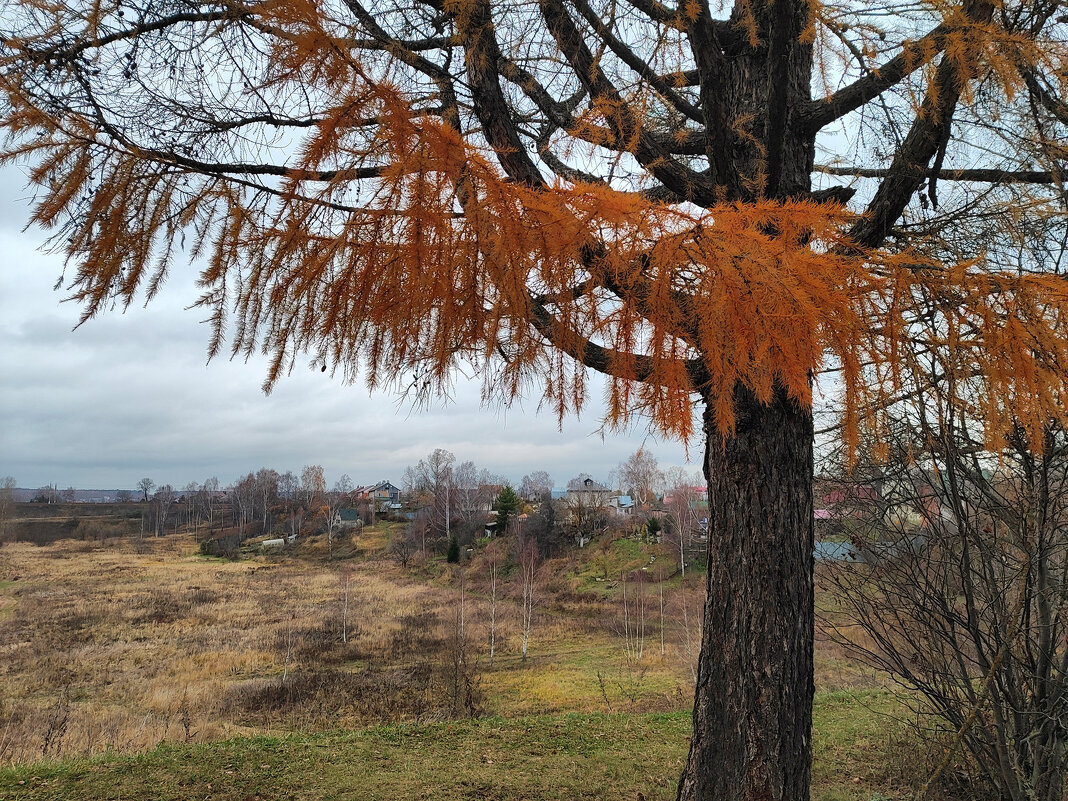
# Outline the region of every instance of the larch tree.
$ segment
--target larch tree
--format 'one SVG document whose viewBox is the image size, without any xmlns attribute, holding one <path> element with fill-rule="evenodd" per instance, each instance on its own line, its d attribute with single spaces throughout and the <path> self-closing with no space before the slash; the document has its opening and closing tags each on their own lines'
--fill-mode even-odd
<svg viewBox="0 0 1068 801">
<path fill-rule="evenodd" d="M 194 263 L 214 329 L 209 352 L 271 353 L 268 387 L 302 358 L 343 377 L 414 394 L 446 393 L 458 365 L 482 375 L 487 399 L 540 393 L 561 417 L 585 405 L 590 370 L 608 375 L 606 423 L 623 427 L 640 418 L 660 432 L 688 439 L 701 427 L 710 507 L 708 588 L 690 754 L 678 789 L 680 799 L 803 799 L 809 795 L 812 682 L 813 377 L 834 370 L 844 440 L 880 424 L 879 410 L 897 396 L 900 364 L 914 353 L 913 326 L 933 321 L 953 366 L 982 384 L 982 417 L 993 440 L 1015 424 L 1036 437 L 1050 417 L 1064 418 L 1067 288 L 1051 263 L 1003 258 L 1035 219 L 1064 236 L 1061 220 L 1066 20 L 1053 0 L 885 0 L 881 4 L 803 0 L 536 0 L 381 0 L 295 0 L 286 3 L 182 0 L 7 0 L 3 6 L 0 65 L 7 158 L 27 163 L 38 193 L 32 221 L 51 228 L 73 271 L 65 279 L 87 318 L 155 291 L 178 263 Z"/>
</svg>

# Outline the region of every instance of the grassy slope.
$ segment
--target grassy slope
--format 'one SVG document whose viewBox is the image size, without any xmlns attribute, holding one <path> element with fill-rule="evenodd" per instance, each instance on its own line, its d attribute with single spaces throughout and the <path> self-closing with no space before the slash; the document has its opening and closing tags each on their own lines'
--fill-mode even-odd
<svg viewBox="0 0 1068 801">
<path fill-rule="evenodd" d="M 140 754 L 115 753 L 26 764 L 0 770 L 0 799 L 148 799 L 515 798 L 671 798 L 688 742 L 690 690 L 676 607 L 670 614 L 668 657 L 662 660 L 658 641 L 647 642 L 647 657 L 639 669 L 622 661 L 619 634 L 580 598 L 560 607 L 548 593 L 527 663 L 519 662 L 514 623 L 499 619 L 498 663 L 480 675 L 486 713 L 505 716 L 446 723 L 388 725 L 342 732 L 275 718 L 265 731 L 298 730 L 282 737 L 259 736 L 224 715 L 222 726 L 211 698 L 223 698 L 237 681 L 280 679 L 283 658 L 276 646 L 295 618 L 310 624 L 338 605 L 340 563 L 277 559 L 230 563 L 192 557 L 191 548 L 141 555 L 70 545 L 61 548 L 5 550 L 12 577 L 0 591 L 0 616 L 32 615 L 23 662 L 10 658 L 1 668 L 0 710 L 38 703 L 30 719 L 47 717 L 61 684 L 40 679 L 42 667 L 86 676 L 74 686 L 82 727 L 118 709 L 150 739 L 143 745 L 117 734 L 111 742 L 131 742 L 124 751 L 181 736 L 173 703 L 188 698 L 199 740 L 251 735 L 223 741 L 163 745 Z M 814 734 L 814 801 L 859 801 L 903 797 L 924 766 L 890 717 L 898 703 L 858 666 L 821 642 L 817 644 L 817 688 Z M 386 563 L 353 561 L 354 615 L 364 629 L 357 642 L 376 654 L 387 648 L 400 619 L 424 608 L 455 608 L 456 591 L 440 564 L 419 580 Z M 604 550 L 610 577 L 648 562 L 645 552 L 628 542 Z M 486 594 L 469 568 L 469 623 L 476 639 L 485 642 Z M 603 566 L 580 561 L 575 570 L 580 587 L 594 589 L 607 602 L 615 582 L 594 581 Z M 69 616 L 105 591 L 115 601 L 70 630 Z M 382 551 L 389 535 L 384 529 L 359 536 L 360 555 Z M 208 595 L 180 614 L 157 620 L 160 604 L 169 612 L 195 593 Z M 337 712 L 329 726 L 366 726 Z M 650 627 L 655 625 L 657 597 L 649 594 Z M 96 688 L 106 666 L 111 690 Z M 69 643 L 50 634 L 78 635 Z M 152 714 L 164 723 L 145 728 Z M 182 653 L 171 660 L 166 643 Z M 98 645 L 86 652 L 86 637 Z M 199 642 L 210 627 L 210 643 Z"/>
<path fill-rule="evenodd" d="M 355 732 L 242 738 L 216 743 L 161 746 L 147 753 L 61 761 L 0 770 L 0 798 L 22 801 L 64 798 L 129 800 L 209 798 L 217 801 L 266 799 L 415 798 L 454 799 L 636 799 L 640 791 L 649 800 L 670 798 L 687 749 L 691 717 L 685 713 L 664 714 L 587 714 L 382 726 Z M 820 694 L 816 708 L 816 760 L 813 797 L 818 801 L 860 801 L 888 795 L 885 784 L 876 792 L 872 784 L 884 781 L 885 749 L 891 742 L 881 712 L 892 702 L 884 692 Z"/>
<path fill-rule="evenodd" d="M 480 799 L 634 798 L 636 787 L 652 799 L 668 797 L 670 780 L 684 751 L 689 720 L 684 714 L 660 716 L 569 716 L 513 720 L 493 719 L 435 724 L 376 727 L 361 732 L 232 740 L 211 745 L 165 746 L 145 754 L 36 766 L 0 774 L 0 796 L 16 799 L 76 798 L 91 799 L 183 799 L 187 798 L 238 799 L 275 798 L 323 799 L 340 798 L 393 799 L 397 798 Z"/>
</svg>

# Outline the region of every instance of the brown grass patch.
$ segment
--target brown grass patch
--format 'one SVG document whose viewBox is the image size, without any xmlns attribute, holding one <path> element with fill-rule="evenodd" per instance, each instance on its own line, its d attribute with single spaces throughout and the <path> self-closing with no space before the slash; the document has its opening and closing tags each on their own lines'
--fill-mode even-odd
<svg viewBox="0 0 1068 801">
<path fill-rule="evenodd" d="M 389 532 L 381 527 L 358 532 L 328 558 L 324 541 L 284 556 L 258 556 L 231 561 L 201 557 L 192 537 L 64 540 L 48 546 L 4 545 L 0 557 L 0 763 L 150 747 L 164 740 L 209 740 L 244 733 L 366 725 L 383 721 L 448 718 L 485 711 L 505 715 L 568 711 L 668 711 L 688 708 L 692 700 L 691 665 L 697 654 L 703 582 L 699 575 L 666 589 L 663 654 L 660 643 L 658 588 L 647 587 L 647 639 L 642 660 L 627 660 L 619 625 L 620 601 L 609 593 L 580 592 L 568 577 L 572 563 L 565 559 L 545 566 L 527 661 L 521 660 L 516 578 L 504 570 L 498 587 L 494 662 L 488 661 L 491 599 L 488 572 L 478 558 L 464 566 L 462 603 L 459 570 L 431 560 L 407 573 L 385 556 Z M 830 644 L 817 643 L 818 685 L 851 686 L 864 680 Z"/>
</svg>

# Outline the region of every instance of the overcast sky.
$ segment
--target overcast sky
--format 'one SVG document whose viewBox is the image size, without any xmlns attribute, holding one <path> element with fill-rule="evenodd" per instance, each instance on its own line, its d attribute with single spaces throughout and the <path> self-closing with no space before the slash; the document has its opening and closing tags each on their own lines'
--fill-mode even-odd
<svg viewBox="0 0 1068 801">
<path fill-rule="evenodd" d="M 298 472 L 305 464 L 322 464 L 329 484 L 346 472 L 357 485 L 387 478 L 399 484 L 404 468 L 438 447 L 516 481 L 532 470 L 547 470 L 559 486 L 581 471 L 605 481 L 609 471 L 643 444 L 667 467 L 687 464 L 684 446 L 643 434 L 600 437 L 600 392 L 580 419 L 567 419 L 561 432 L 552 413 L 535 414 L 535 402 L 502 411 L 480 407 L 478 385 L 458 383 L 453 402 L 424 411 L 399 404 L 397 397 L 342 383 L 319 372 L 299 367 L 267 397 L 259 390 L 267 369 L 262 359 L 246 363 L 220 358 L 206 364 L 207 326 L 198 323 L 203 313 L 185 310 L 196 294 L 191 270 L 175 268 L 162 294 L 147 307 L 101 316 L 73 332 L 80 310 L 51 288 L 62 271 L 62 260 L 40 250 L 45 235 L 37 229 L 22 232 L 30 213 L 24 171 L 10 167 L 0 170 L 0 476 L 12 475 L 21 487 L 132 488 L 141 476 L 178 487 L 216 475 L 223 485 L 261 467 Z M 701 449 L 694 445 L 690 458 L 700 461 Z"/>
</svg>

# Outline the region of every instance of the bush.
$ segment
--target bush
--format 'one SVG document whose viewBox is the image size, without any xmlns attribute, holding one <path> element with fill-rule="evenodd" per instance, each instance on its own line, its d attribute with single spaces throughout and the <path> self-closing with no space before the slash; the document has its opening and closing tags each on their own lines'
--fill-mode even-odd
<svg viewBox="0 0 1068 801">
<path fill-rule="evenodd" d="M 1017 429 L 1000 451 L 977 455 L 971 432 L 953 415 L 943 419 L 929 413 L 961 401 L 939 398 L 926 403 L 920 425 L 942 427 L 915 431 L 910 418 L 887 441 L 888 450 L 842 474 L 842 486 L 881 486 L 881 494 L 855 506 L 854 543 L 865 562 L 829 564 L 822 573 L 838 604 L 824 619 L 824 632 L 869 664 L 892 675 L 927 703 L 918 704 L 927 731 L 939 734 L 930 744 L 943 752 L 940 731 L 960 732 L 951 746 L 970 757 L 961 764 L 972 772 L 954 781 L 974 797 L 984 782 L 991 796 L 1018 801 L 1064 801 L 1068 763 L 1065 732 L 1068 721 L 1068 674 L 1065 670 L 1068 587 L 1063 578 L 1068 556 L 1068 432 L 1049 426 L 1040 451 Z M 979 469 L 987 461 L 996 463 L 997 470 Z"/>
<path fill-rule="evenodd" d="M 235 534 L 222 537 L 214 538 L 205 540 L 200 543 L 200 555 L 229 558 L 236 558 L 239 554 L 241 540 L 240 536 Z"/>
<path fill-rule="evenodd" d="M 284 679 L 254 681 L 229 690 L 223 706 L 247 719 L 276 719 L 279 714 L 289 718 L 291 723 L 318 724 L 333 724 L 342 719 L 373 723 L 420 717 L 431 709 L 430 696 L 431 675 L 425 664 L 410 668 L 356 673 L 340 670 L 321 670 L 292 673 Z"/>
</svg>

